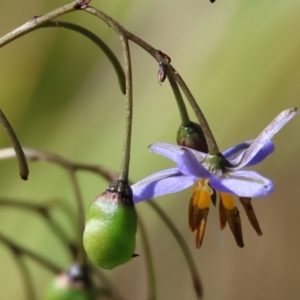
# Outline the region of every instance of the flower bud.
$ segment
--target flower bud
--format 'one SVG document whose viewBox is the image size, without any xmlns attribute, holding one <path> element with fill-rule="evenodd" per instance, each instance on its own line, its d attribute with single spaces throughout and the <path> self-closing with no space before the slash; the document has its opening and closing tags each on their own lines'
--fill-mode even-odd
<svg viewBox="0 0 300 300">
<path fill-rule="evenodd" d="M 183 146 L 199 151 L 206 153 L 208 153 L 208 148 L 206 140 L 201 127 L 199 124 L 192 122 L 189 126 L 185 127 L 181 125 L 178 130 L 177 135 L 177 144 Z"/>
<path fill-rule="evenodd" d="M 46 290 L 44 300 L 95 300 L 97 299 L 95 290 L 92 285 L 85 268 L 75 264 L 76 265 L 72 265 L 68 271 L 61 274 L 54 278 L 49 284 Z"/>
<path fill-rule="evenodd" d="M 135 244 L 135 238 L 137 227 L 137 216 L 132 198 L 132 192 L 130 186 L 119 181 L 109 186 L 106 191 L 97 197 L 91 204 L 88 209 L 86 216 L 86 224 L 83 237 L 83 244 L 88 256 L 92 262 L 101 267 L 107 269 L 112 269 L 127 262 L 134 256 Z"/>
<path fill-rule="evenodd" d="M 165 81 L 167 75 L 167 71 L 166 69 L 167 67 L 165 63 L 164 62 L 160 62 L 159 64 L 158 75 L 158 81 L 160 85 Z"/>
</svg>

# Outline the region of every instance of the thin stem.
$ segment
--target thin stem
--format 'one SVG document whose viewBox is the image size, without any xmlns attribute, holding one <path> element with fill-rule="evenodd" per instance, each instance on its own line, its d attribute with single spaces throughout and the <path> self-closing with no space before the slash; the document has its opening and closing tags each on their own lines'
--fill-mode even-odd
<svg viewBox="0 0 300 300">
<path fill-rule="evenodd" d="M 87 257 L 85 251 L 83 247 L 83 241 L 82 239 L 85 226 L 85 221 L 84 208 L 83 201 L 80 190 L 78 181 L 75 174 L 73 170 L 70 170 L 70 176 L 72 183 L 74 191 L 76 203 L 77 204 L 78 224 L 78 248 L 79 246 L 78 253 L 78 257 L 77 259 L 80 264 L 85 265 L 86 265 L 87 261 Z"/>
<path fill-rule="evenodd" d="M 144 41 L 127 30 L 116 21 L 101 11 L 100 11 L 93 7 L 87 7 L 81 11 L 87 12 L 99 18 L 111 27 L 117 34 L 125 37 L 138 45 L 152 56 L 159 62 L 164 62 L 170 69 L 170 73 L 172 74 L 186 96 L 192 108 L 193 109 L 205 136 L 206 140 L 208 144 L 210 154 L 218 154 L 219 150 L 216 142 L 214 138 L 206 120 L 199 106 L 192 95 L 187 86 L 179 74 L 171 65 L 169 56 L 158 50 L 154 48 Z"/>
<path fill-rule="evenodd" d="M 22 278 L 24 286 L 26 296 L 27 300 L 35 300 L 36 298 L 34 290 L 33 282 L 32 282 L 28 268 L 24 261 L 24 260 L 19 252 L 15 251 L 14 252 L 12 248 L 12 253 L 13 253 L 17 262 Z"/>
<path fill-rule="evenodd" d="M 82 236 L 84 229 L 84 224 L 85 220 L 84 215 L 84 207 L 82 198 L 80 192 L 79 185 L 74 173 L 73 163 L 57 155 L 42 151 L 31 149 L 24 149 L 26 157 L 35 161 L 46 161 L 51 162 L 57 164 L 67 170 L 70 176 L 73 186 L 75 194 L 75 198 L 77 209 L 77 214 L 78 220 L 77 224 L 78 228 L 78 241 L 79 247 L 78 258 L 80 262 L 85 263 L 86 261 L 86 255 L 82 243 Z M 0 159 L 4 159 L 16 156 L 10 147 L 5 149 L 0 149 Z"/>
<path fill-rule="evenodd" d="M 198 297 L 198 298 L 202 298 L 203 294 L 203 290 L 199 274 L 198 273 L 196 266 L 195 268 L 195 263 L 187 245 L 184 239 L 174 224 L 170 219 L 164 212 L 157 204 L 150 200 L 146 201 L 146 202 L 162 219 L 165 223 L 166 225 L 172 233 L 181 249 L 189 268 L 193 280 L 194 288 Z"/>
<path fill-rule="evenodd" d="M 168 71 L 168 66 L 167 69 L 167 76 L 172 89 L 176 100 L 180 115 L 181 119 L 181 125 L 185 127 L 186 127 L 190 126 L 191 122 L 189 118 L 188 113 L 181 94 L 180 89 L 179 89 L 175 79 L 174 78 L 172 74 Z"/>
<path fill-rule="evenodd" d="M 209 153 L 212 154 L 218 154 L 219 150 L 217 144 L 209 126 L 205 118 L 203 113 L 189 89 L 184 81 L 178 72 L 170 65 L 169 64 L 170 70 L 170 71 L 176 80 L 186 97 L 195 113 L 196 116 L 205 136 L 208 147 Z"/>
<path fill-rule="evenodd" d="M 100 166 L 94 166 L 90 165 L 73 163 L 57 155 L 45 152 L 32 149 L 24 149 L 26 156 L 31 159 L 36 160 L 40 160 L 49 161 L 60 165 L 65 168 L 72 168 L 72 165 L 74 170 L 85 170 L 94 172 L 100 175 L 105 178 L 111 182 L 114 182 L 118 175 L 112 171 L 108 171 Z M 179 245 L 183 253 L 186 260 L 193 279 L 195 291 L 200 298 L 202 294 L 202 287 L 200 279 L 192 257 L 186 244 L 183 238 L 172 222 L 164 212 L 153 202 L 147 201 L 148 205 L 150 205 L 161 217 L 173 234 Z M 7 149 L 0 149 L 0 159 L 8 158 L 16 156 L 12 148 Z"/>
<path fill-rule="evenodd" d="M 116 33 L 122 37 L 121 39 L 130 40 L 137 44 L 155 58 L 159 62 L 164 62 L 169 66 L 172 73 L 177 82 L 186 96 L 203 130 L 209 149 L 209 154 L 218 154 L 219 152 L 218 147 L 206 120 L 200 108 L 183 80 L 179 74 L 170 64 L 171 59 L 167 55 L 151 46 L 147 43 L 130 32 L 113 19 L 104 13 L 92 7 L 83 5 L 80 10 L 85 11 L 101 19 L 113 29 Z M 0 48 L 19 37 L 33 30 L 42 24 L 67 13 L 78 10 L 78 2 L 73 2 L 73 3 L 66 5 L 40 17 L 36 17 L 6 35 L 0 39 Z"/>
<path fill-rule="evenodd" d="M 141 235 L 141 239 L 143 246 L 144 250 L 144 254 L 147 267 L 148 279 L 148 290 L 149 288 L 148 300 L 156 300 L 157 298 L 156 286 L 155 275 L 150 247 L 149 241 L 148 240 L 146 231 L 145 227 L 141 218 L 139 216 L 138 221 L 139 227 Z"/>
<path fill-rule="evenodd" d="M 73 2 L 71 3 L 56 9 L 44 15 L 40 16 L 34 17 L 29 21 L 12 31 L 0 38 L 0 48 L 7 44 L 24 35 L 36 29 L 35 27 L 39 26 L 43 23 L 51 20 L 65 14 L 78 10 L 77 6 L 77 2 Z"/>
<path fill-rule="evenodd" d="M 103 40 L 93 33 L 85 28 L 76 24 L 68 22 L 58 21 L 54 20 L 56 21 L 51 21 L 44 23 L 33 29 L 34 30 L 36 29 L 52 27 L 59 28 L 69 29 L 79 33 L 83 35 L 89 39 L 93 42 L 102 50 L 109 60 L 113 66 L 117 75 L 119 83 L 120 88 L 123 94 L 125 94 L 125 74 L 123 69 L 118 59 L 112 51 L 106 44 Z"/>
<path fill-rule="evenodd" d="M 21 145 L 13 129 L 1 109 L 0 110 L 0 122 L 3 126 L 7 133 L 12 143 L 18 160 L 19 168 L 19 172 L 20 176 L 23 180 L 27 180 L 28 179 L 29 171 L 28 165 Z"/>
<path fill-rule="evenodd" d="M 47 222 L 53 231 L 57 236 L 60 240 L 66 247 L 69 251 L 73 259 L 76 257 L 78 251 L 77 248 L 77 243 L 72 242 L 69 238 L 68 236 L 59 225 L 53 218 L 52 216 L 51 216 L 47 213 L 45 217 L 45 218 L 47 221 Z"/>
<path fill-rule="evenodd" d="M 0 206 L 8 206 L 21 209 L 26 209 L 34 212 L 39 214 L 46 221 L 48 225 L 61 241 L 67 248 L 74 257 L 75 252 L 78 252 L 74 249 L 76 248 L 72 242 L 71 242 L 66 234 L 63 230 L 59 225 L 53 218 L 49 213 L 49 208 L 44 205 L 21 201 L 10 199 L 0 199 Z"/>
<path fill-rule="evenodd" d="M 121 165 L 119 176 L 119 180 L 127 183 L 129 174 L 130 152 L 131 143 L 132 125 L 132 112 L 133 108 L 132 89 L 132 74 L 131 63 L 130 52 L 127 38 L 121 34 L 120 38 L 122 43 L 125 65 L 126 89 L 126 109 L 125 126 L 125 130 L 123 150 Z"/>
<path fill-rule="evenodd" d="M 161 62 L 161 61 L 167 64 L 170 63 L 171 59 L 165 54 L 159 50 L 157 50 L 143 40 L 138 37 L 127 30 L 115 20 L 101 11 L 93 7 L 89 6 L 81 10 L 91 14 L 99 18 L 103 21 L 110 27 L 119 35 L 124 35 L 127 39 L 132 41 L 137 44 L 146 51 L 158 61 L 156 62 Z"/>
<path fill-rule="evenodd" d="M 22 255 L 25 255 L 42 265 L 53 272 L 57 274 L 57 273 L 61 273 L 63 270 L 62 268 L 58 266 L 51 262 L 47 259 L 24 247 L 16 244 L 16 243 L 7 237 L 0 233 L 0 241 L 2 242 L 14 251 L 17 252 L 22 253 Z"/>
<path fill-rule="evenodd" d="M 124 299 L 118 291 L 116 287 L 114 285 L 107 277 L 100 268 L 99 268 L 93 264 L 91 265 L 89 265 L 93 271 L 94 274 L 102 281 L 105 286 L 113 295 L 115 299 L 120 300 L 124 300 Z"/>
<path fill-rule="evenodd" d="M 33 161 L 43 161 L 53 163 L 58 165 L 65 169 L 69 170 L 71 169 L 75 171 L 79 170 L 83 170 L 93 172 L 99 174 L 106 179 L 111 182 L 116 181 L 118 177 L 117 173 L 106 169 L 101 166 L 72 162 L 67 159 L 55 154 L 48 152 L 30 148 L 23 148 L 24 152 L 27 158 Z M 13 148 L 5 148 L 0 150 L 0 160 L 5 159 L 14 158 L 16 155 Z M 67 210 L 70 211 L 70 209 Z M 62 203 L 57 203 L 60 204 Z"/>
</svg>

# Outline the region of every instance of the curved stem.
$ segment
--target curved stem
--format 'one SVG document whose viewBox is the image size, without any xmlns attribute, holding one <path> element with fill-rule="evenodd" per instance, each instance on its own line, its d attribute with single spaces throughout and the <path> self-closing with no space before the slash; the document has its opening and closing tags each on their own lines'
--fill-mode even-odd
<svg viewBox="0 0 300 300">
<path fill-rule="evenodd" d="M 116 287 L 114 285 L 107 277 L 102 271 L 102 270 L 93 264 L 91 265 L 89 265 L 93 271 L 96 276 L 103 282 L 105 286 L 113 295 L 114 299 L 120 300 L 124 300 L 124 299 L 118 291 Z"/>
<path fill-rule="evenodd" d="M 87 12 L 99 18 L 103 21 L 109 26 L 119 35 L 125 36 L 125 37 L 138 45 L 152 56 L 159 62 L 164 62 L 170 69 L 171 74 L 172 74 L 186 96 L 192 108 L 193 109 L 202 129 L 208 144 L 210 154 L 218 154 L 219 150 L 216 142 L 214 138 L 206 120 L 199 106 L 183 80 L 177 71 L 170 64 L 171 60 L 168 56 L 159 50 L 154 48 L 144 41 L 127 30 L 116 21 L 101 11 L 100 11 L 93 7 L 87 7 L 81 11 Z"/>
<path fill-rule="evenodd" d="M 32 282 L 28 268 L 23 259 L 21 256 L 21 253 L 17 252 L 12 250 L 18 265 L 20 271 L 22 276 L 25 292 L 27 300 L 35 300 L 36 298 L 34 290 L 33 282 Z"/>
<path fill-rule="evenodd" d="M 68 22 L 60 21 L 55 21 L 57 20 L 53 21 L 49 21 L 40 25 L 37 27 L 33 28 L 33 30 L 43 28 L 47 28 L 52 27 L 68 29 L 72 30 L 79 33 L 83 35 L 89 39 L 93 42 L 102 50 L 109 60 L 113 66 L 117 75 L 119 83 L 120 88 L 123 94 L 125 94 L 125 74 L 123 69 L 118 59 L 112 51 L 106 44 L 103 40 L 93 33 L 85 28 L 76 24 Z"/>
<path fill-rule="evenodd" d="M 12 143 L 18 160 L 19 167 L 19 171 L 20 177 L 24 180 L 28 180 L 29 170 L 25 155 L 23 151 L 22 147 L 18 139 L 9 122 L 5 116 L 1 109 L 0 110 L 0 122 L 3 126 L 7 133 Z"/>
<path fill-rule="evenodd" d="M 125 132 L 123 150 L 121 165 L 119 176 L 119 180 L 128 183 L 129 170 L 130 156 L 131 138 L 132 128 L 132 112 L 133 106 L 132 91 L 132 74 L 131 63 L 130 52 L 127 38 L 121 34 L 120 38 L 122 43 L 125 65 L 126 89 L 126 107 L 125 128 Z"/>
<path fill-rule="evenodd" d="M 172 89 L 176 100 L 180 115 L 181 119 L 181 125 L 185 127 L 186 127 L 190 126 L 191 122 L 189 118 L 187 110 L 183 100 L 182 96 L 175 79 L 174 78 L 172 74 L 168 71 L 168 67 L 167 66 L 167 76 Z"/>
<path fill-rule="evenodd" d="M 53 162 L 63 167 L 68 169 L 79 170 L 85 170 L 94 172 L 100 175 L 105 178 L 111 182 L 114 182 L 118 175 L 112 171 L 108 171 L 100 166 L 94 166 L 90 165 L 73 163 L 57 155 L 45 152 L 32 149 L 24 149 L 26 156 L 31 159 L 41 161 L 46 161 Z M 147 201 L 148 205 L 150 205 L 161 217 L 173 234 L 179 245 L 183 253 L 186 260 L 194 282 L 194 287 L 198 296 L 201 297 L 202 293 L 202 287 L 200 279 L 192 257 L 186 244 L 183 238 L 172 222 L 168 217 L 155 203 L 151 201 Z M 7 149 L 0 149 L 0 159 L 8 158 L 16 156 L 12 148 Z"/>
<path fill-rule="evenodd" d="M 45 161 L 52 162 L 59 165 L 68 171 L 70 175 L 74 190 L 75 194 L 75 199 L 77 208 L 78 226 L 78 241 L 79 249 L 78 256 L 79 262 L 86 263 L 86 255 L 82 243 L 82 236 L 84 229 L 84 207 L 82 198 L 80 192 L 79 185 L 75 176 L 74 172 L 76 171 L 73 166 L 72 162 L 57 155 L 42 151 L 31 149 L 24 149 L 26 157 L 35 161 Z M 4 159 L 16 156 L 15 155 L 11 148 L 7 148 L 5 149 L 0 149 L 0 159 Z"/>
<path fill-rule="evenodd" d="M 182 90 L 190 104 L 195 113 L 196 116 L 205 136 L 206 141 L 208 146 L 209 153 L 212 154 L 217 154 L 220 152 L 214 137 L 204 115 L 201 110 L 195 99 L 189 89 L 180 75 L 171 65 L 169 65 L 170 69 L 170 71 L 173 75 Z"/>
<path fill-rule="evenodd" d="M 200 278 L 191 254 L 187 245 L 185 241 L 182 236 L 173 223 L 169 218 L 157 204 L 150 200 L 149 199 L 146 203 L 160 216 L 165 223 L 166 225 L 172 233 L 181 249 L 189 268 L 193 280 L 194 288 L 198 297 L 198 298 L 202 298 L 203 294 L 203 290 Z"/>
<path fill-rule="evenodd" d="M 146 231 L 142 220 L 139 216 L 138 218 L 138 222 L 141 235 L 141 239 L 143 246 L 144 250 L 144 254 L 147 267 L 148 278 L 148 282 L 149 294 L 147 299 L 150 300 L 156 300 L 157 298 L 156 286 L 155 275 L 151 253 L 150 246 L 148 240 Z"/>
<path fill-rule="evenodd" d="M 84 210 L 83 199 L 82 199 L 78 181 L 73 171 L 71 169 L 70 172 L 70 176 L 72 183 L 75 195 L 76 205 L 77 203 L 78 224 L 78 248 L 79 246 L 78 253 L 78 257 L 77 259 L 80 264 L 85 265 L 87 264 L 87 258 L 83 245 L 83 241 L 82 239 L 85 226 L 85 219 Z"/>
<path fill-rule="evenodd" d="M 4 36 L 0 38 L 0 48 L 7 44 L 24 35 L 36 29 L 35 27 L 39 26 L 40 25 L 45 22 L 49 21 L 62 15 L 78 10 L 77 3 L 77 1 L 76 1 L 56 9 L 44 15 L 40 16 L 34 17 L 29 21 L 12 31 Z"/>
<path fill-rule="evenodd" d="M 51 216 L 49 213 L 49 208 L 48 208 L 44 205 L 27 202 L 10 199 L 0 199 L 0 206 L 8 206 L 21 209 L 26 209 L 34 212 L 39 214 L 46 221 L 48 225 L 61 241 L 67 248 L 73 256 L 77 252 L 74 245 L 69 239 L 65 232 L 63 230 L 59 225 Z"/>
<path fill-rule="evenodd" d="M 104 13 L 92 7 L 83 5 L 80 10 L 85 11 L 101 19 L 112 28 L 115 32 L 126 40 L 130 40 L 137 44 L 155 58 L 159 62 L 163 62 L 169 66 L 172 73 L 177 82 L 186 96 L 199 121 L 208 144 L 210 154 L 218 154 L 219 152 L 218 147 L 206 120 L 200 108 L 183 80 L 177 71 L 170 65 L 171 59 L 167 55 L 151 46 L 147 43 L 130 32 L 113 19 Z M 64 6 L 40 17 L 36 17 L 6 35 L 0 39 L 0 48 L 19 37 L 33 30 L 42 24 L 67 13 L 78 10 L 78 3 L 76 2 Z"/>
<path fill-rule="evenodd" d="M 67 170 L 71 169 L 75 171 L 79 170 L 83 170 L 93 172 L 99 174 L 106 179 L 111 182 L 116 181 L 118 177 L 117 173 L 109 170 L 99 165 L 94 165 L 72 162 L 67 159 L 55 154 L 48 152 L 40 150 L 29 148 L 23 148 L 24 152 L 27 158 L 33 161 L 33 162 L 38 161 L 43 161 L 56 164 L 63 168 Z M 4 148 L 0 150 L 0 160 L 5 159 L 14 158 L 16 155 L 13 148 Z M 70 215 L 70 209 L 65 208 Z M 63 204 L 56 200 L 57 204 Z"/>
<path fill-rule="evenodd" d="M 53 272 L 57 274 L 62 272 L 63 270 L 62 268 L 56 265 L 45 258 L 22 246 L 18 245 L 10 239 L 6 237 L 1 233 L 0 234 L 0 241 L 16 252 L 22 253 L 22 255 L 25 255 L 42 265 Z"/>
</svg>

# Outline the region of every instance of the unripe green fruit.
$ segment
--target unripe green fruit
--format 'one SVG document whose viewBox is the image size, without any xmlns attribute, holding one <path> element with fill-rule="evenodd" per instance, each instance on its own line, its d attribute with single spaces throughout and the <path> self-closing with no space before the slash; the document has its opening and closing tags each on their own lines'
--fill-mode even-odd
<svg viewBox="0 0 300 300">
<path fill-rule="evenodd" d="M 49 284 L 46 289 L 44 300 L 97 300 L 96 294 L 95 290 L 91 286 L 89 281 L 85 278 L 73 278 L 69 272 L 66 272 L 54 278 Z"/>
<path fill-rule="evenodd" d="M 181 125 L 178 130 L 177 135 L 177 144 L 183 146 L 199 151 L 206 153 L 208 153 L 208 146 L 204 135 L 201 127 L 198 123 L 191 122 L 190 126 L 185 127 Z"/>
<path fill-rule="evenodd" d="M 107 269 L 112 269 L 129 261 L 134 256 L 135 244 L 135 238 L 137 227 L 137 215 L 132 200 L 124 199 L 121 193 L 117 192 L 106 191 L 106 192 L 97 197 L 93 203 L 89 206 L 86 217 L 86 224 L 83 237 L 83 241 L 84 247 L 88 255 L 92 262 L 101 267 Z"/>
</svg>

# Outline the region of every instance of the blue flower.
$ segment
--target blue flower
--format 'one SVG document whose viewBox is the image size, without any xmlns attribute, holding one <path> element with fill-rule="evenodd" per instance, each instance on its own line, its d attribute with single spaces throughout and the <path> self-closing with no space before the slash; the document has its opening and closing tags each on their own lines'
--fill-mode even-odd
<svg viewBox="0 0 300 300">
<path fill-rule="evenodd" d="M 273 182 L 254 171 L 243 170 L 244 167 L 248 167 L 256 164 L 265 159 L 268 155 L 274 151 L 274 145 L 271 141 L 272 137 L 290 120 L 297 114 L 297 108 L 291 108 L 280 113 L 261 133 L 255 140 L 251 140 L 237 145 L 217 155 L 212 155 L 181 146 L 164 143 L 156 143 L 149 146 L 150 150 L 166 157 L 174 161 L 178 166 L 155 173 L 144 179 L 132 185 L 133 197 L 135 203 L 167 194 L 178 192 L 194 185 L 190 206 L 200 208 L 200 216 L 208 207 L 212 199 L 215 202 L 216 195 L 220 197 L 222 208 L 220 208 L 220 214 L 221 228 L 225 226 L 222 222 L 222 217 L 228 220 L 230 225 L 228 214 L 233 213 L 232 219 L 238 218 L 238 214 L 234 202 L 234 196 L 240 197 L 240 199 L 251 199 L 253 197 L 263 197 L 273 192 L 274 187 Z M 200 230 L 201 220 L 206 220 L 207 212 L 205 216 L 200 217 L 200 222 L 197 217 L 196 226 L 193 225 L 195 218 L 190 219 L 190 228 L 193 232 L 196 227 Z M 260 235 L 261 233 L 258 225 L 257 231 Z M 240 240 L 240 247 L 244 245 Z M 218 191 L 218 195 L 214 194 Z M 192 213 L 193 209 L 189 211 Z"/>
</svg>

